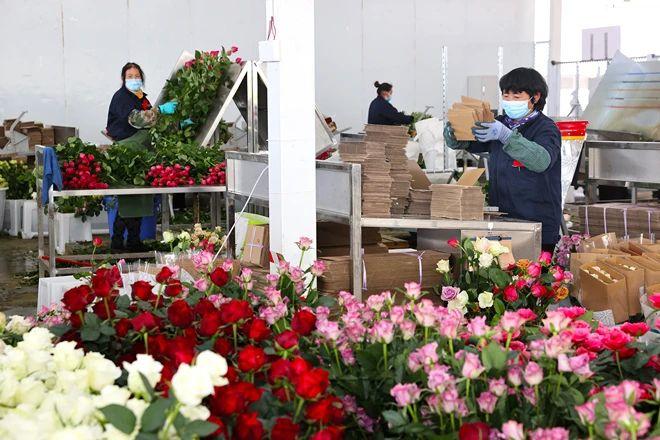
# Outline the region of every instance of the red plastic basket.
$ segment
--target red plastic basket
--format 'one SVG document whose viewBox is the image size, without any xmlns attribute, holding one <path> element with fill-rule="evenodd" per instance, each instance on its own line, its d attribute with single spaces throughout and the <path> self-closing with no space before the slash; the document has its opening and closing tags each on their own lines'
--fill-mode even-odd
<svg viewBox="0 0 660 440">
<path fill-rule="evenodd" d="M 574 121 L 560 121 L 556 123 L 561 133 L 562 137 L 582 137 L 586 136 L 586 129 L 589 122 L 584 120 L 578 120 Z"/>
</svg>

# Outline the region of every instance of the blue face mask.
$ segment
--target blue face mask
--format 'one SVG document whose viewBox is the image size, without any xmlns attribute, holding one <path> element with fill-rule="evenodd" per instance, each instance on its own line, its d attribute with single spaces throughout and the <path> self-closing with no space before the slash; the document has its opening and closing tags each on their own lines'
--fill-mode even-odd
<svg viewBox="0 0 660 440">
<path fill-rule="evenodd" d="M 388 102 L 391 102 L 392 98 L 392 97 L 393 96 L 389 95 L 384 99 Z"/>
<path fill-rule="evenodd" d="M 142 89 L 143 84 L 141 79 L 126 79 L 125 81 L 125 85 L 127 89 L 133 92 L 136 92 Z"/>
<path fill-rule="evenodd" d="M 502 105 L 503 109 L 507 116 L 513 119 L 519 119 L 523 117 L 528 114 L 530 110 L 528 106 L 528 100 L 524 101 L 511 101 L 503 100 Z"/>
</svg>

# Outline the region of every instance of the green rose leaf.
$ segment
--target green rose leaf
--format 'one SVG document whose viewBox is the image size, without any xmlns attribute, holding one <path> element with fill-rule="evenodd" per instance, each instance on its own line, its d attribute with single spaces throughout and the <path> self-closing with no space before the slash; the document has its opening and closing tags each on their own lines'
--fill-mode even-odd
<svg viewBox="0 0 660 440">
<path fill-rule="evenodd" d="M 487 371 L 493 369 L 499 370 L 503 369 L 506 363 L 507 357 L 506 353 L 498 344 L 494 342 L 490 342 L 483 350 L 481 354 L 482 362 Z"/>
<path fill-rule="evenodd" d="M 147 407 L 142 416 L 141 423 L 141 430 L 147 432 L 155 432 L 162 428 L 171 407 L 174 403 L 173 399 L 169 398 L 167 399 L 160 399 L 156 400 Z"/>
<path fill-rule="evenodd" d="M 99 409 L 100 410 L 108 422 L 112 424 L 118 430 L 125 434 L 131 434 L 135 428 L 136 418 L 133 412 L 127 408 L 123 406 L 115 404 L 112 404 Z"/>
</svg>

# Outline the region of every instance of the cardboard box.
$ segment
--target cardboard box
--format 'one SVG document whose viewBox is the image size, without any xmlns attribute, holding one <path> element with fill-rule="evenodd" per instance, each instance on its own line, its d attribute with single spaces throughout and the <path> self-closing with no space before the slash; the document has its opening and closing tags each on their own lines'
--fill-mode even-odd
<svg viewBox="0 0 660 440">
<path fill-rule="evenodd" d="M 42 137 L 41 144 L 47 146 L 51 146 L 55 145 L 55 132 L 53 127 L 44 127 L 41 131 Z"/>
<path fill-rule="evenodd" d="M 317 250 L 318 257 L 345 256 L 350 256 L 350 246 L 337 246 L 335 247 L 328 247 L 322 248 Z M 362 247 L 362 252 L 365 254 L 369 254 L 388 253 L 388 248 L 381 244 L 373 244 L 371 245 L 366 245 Z"/>
<path fill-rule="evenodd" d="M 366 293 L 379 293 L 386 290 L 393 290 L 397 288 L 403 288 L 404 283 L 411 281 L 419 282 L 421 273 L 422 288 L 429 289 L 440 284 L 442 277 L 435 269 L 438 261 L 442 259 L 448 259 L 450 254 L 430 250 L 422 252 L 406 253 L 366 254 L 363 259 L 366 281 Z M 335 293 L 339 291 L 352 291 L 351 276 L 352 271 L 351 258 L 347 256 L 320 258 L 327 264 L 327 270 L 319 280 L 319 290 L 328 293 Z"/>
<path fill-rule="evenodd" d="M 580 267 L 585 264 L 609 259 L 614 257 L 613 255 L 598 253 L 571 253 L 570 260 L 570 271 L 574 276 L 572 292 L 572 295 L 577 298 L 581 298 L 581 292 Z"/>
<path fill-rule="evenodd" d="M 318 250 L 330 247 L 344 246 L 346 247 L 350 246 L 350 225 L 332 222 L 317 222 L 317 241 L 316 245 Z M 377 244 L 381 242 L 381 236 L 378 228 L 365 228 L 362 228 L 362 245 L 364 246 Z"/>
<path fill-rule="evenodd" d="M 475 141 L 472 129 L 477 122 L 492 122 L 494 119 L 489 103 L 465 96 L 461 96 L 461 103 L 454 103 L 447 113 L 447 118 L 453 129 L 456 139 L 460 141 Z"/>
<path fill-rule="evenodd" d="M 645 272 L 644 268 L 638 265 L 633 261 L 629 259 L 619 258 L 612 258 L 598 263 L 603 267 L 616 271 L 624 275 L 626 282 L 627 295 L 629 316 L 634 316 L 641 312 L 640 298 L 644 291 L 645 279 Z"/>
<path fill-rule="evenodd" d="M 431 218 L 448 218 L 462 220 L 483 220 L 484 216 L 483 210 L 485 203 L 485 197 L 480 186 L 475 186 L 485 169 L 480 168 L 466 170 L 456 184 L 434 184 L 430 186 L 432 193 L 430 214 Z"/>
<path fill-rule="evenodd" d="M 625 276 L 617 271 L 602 267 L 598 262 L 584 264 L 580 268 L 580 275 L 582 287 L 582 295 L 580 299 L 581 303 L 589 310 L 596 311 L 612 310 L 616 324 L 628 320 L 629 315 L 628 306 L 628 302 Z"/>
<path fill-rule="evenodd" d="M 645 257 L 660 263 L 660 253 L 644 253 L 645 254 L 641 255 Z"/>
<path fill-rule="evenodd" d="M 648 258 L 640 256 L 631 256 L 630 259 L 639 265 L 644 268 L 645 274 L 645 286 L 648 286 L 660 283 L 660 263 Z"/>
<path fill-rule="evenodd" d="M 242 254 L 240 258 L 240 262 L 246 265 L 262 267 L 269 267 L 269 229 L 268 225 L 248 225 L 245 241 Z"/>
<path fill-rule="evenodd" d="M 609 233 L 607 234 L 603 234 L 586 239 L 581 242 L 577 250 L 581 253 L 585 253 L 590 252 L 594 249 L 606 249 L 615 248 L 618 243 L 616 233 Z"/>
</svg>

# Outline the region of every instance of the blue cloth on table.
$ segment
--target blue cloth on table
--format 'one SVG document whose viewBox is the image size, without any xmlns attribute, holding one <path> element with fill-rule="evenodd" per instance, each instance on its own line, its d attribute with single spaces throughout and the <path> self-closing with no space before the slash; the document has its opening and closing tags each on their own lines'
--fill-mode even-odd
<svg viewBox="0 0 660 440">
<path fill-rule="evenodd" d="M 43 153 L 43 169 L 42 192 L 42 204 L 44 205 L 48 204 L 49 198 L 49 190 L 53 185 L 58 189 L 63 189 L 63 183 L 60 169 L 56 154 L 52 147 L 45 147 Z"/>
<path fill-rule="evenodd" d="M 140 237 L 141 240 L 152 240 L 156 238 L 157 226 L 157 215 L 160 210 L 161 202 L 161 196 L 154 196 L 154 215 L 143 217 L 141 218 Z M 118 213 L 118 204 L 115 196 L 106 196 L 103 200 L 105 209 L 108 213 L 108 223 L 110 236 L 112 239 L 113 233 L 113 227 L 115 219 Z M 124 231 L 124 239 L 127 239 L 127 231 Z"/>
</svg>

